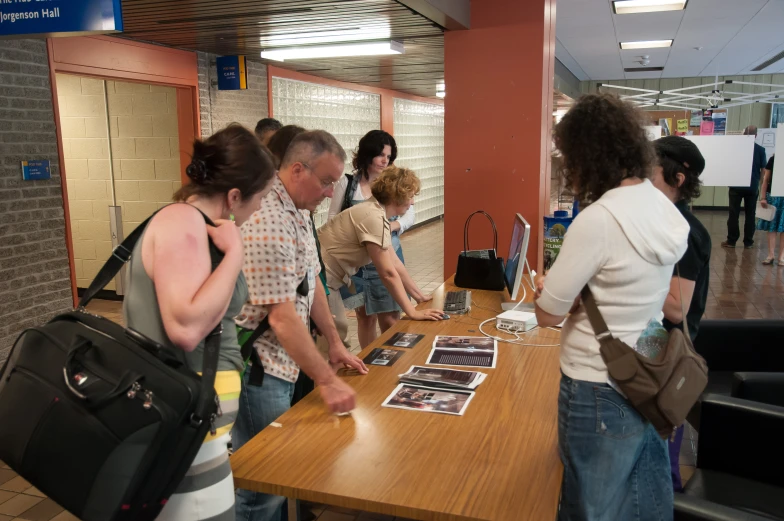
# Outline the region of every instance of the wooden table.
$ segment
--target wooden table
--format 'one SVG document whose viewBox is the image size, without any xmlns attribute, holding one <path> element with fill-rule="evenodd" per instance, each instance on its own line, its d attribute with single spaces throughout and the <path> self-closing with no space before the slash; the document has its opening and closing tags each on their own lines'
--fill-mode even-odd
<svg viewBox="0 0 784 521">
<path fill-rule="evenodd" d="M 368 376 L 348 376 L 344 379 L 357 391 L 357 407 L 351 416 L 337 418 L 327 413 L 318 392 L 313 392 L 277 420 L 281 427 L 269 426 L 231 457 L 236 487 L 336 506 L 422 520 L 485 520 L 544 521 L 555 520 L 563 470 L 557 451 L 557 399 L 560 380 L 558 347 L 525 347 L 500 342 L 496 369 L 478 369 L 488 374 L 463 416 L 384 408 L 380 405 L 398 384 L 398 376 L 414 364 L 424 365 L 435 335 L 480 335 L 477 324 L 500 313 L 501 292 L 472 291 L 472 312 L 440 322 L 401 321 L 360 354 L 362 358 L 398 331 L 427 335 L 412 349 L 404 349 L 405 353 L 392 367 L 371 366 Z M 534 344 L 558 344 L 559 332 L 540 330 L 525 336 Z M 445 291 L 456 289 L 449 281 L 436 291 L 431 307 L 442 307 Z M 489 323 L 484 329 L 491 333 L 496 329 Z"/>
</svg>

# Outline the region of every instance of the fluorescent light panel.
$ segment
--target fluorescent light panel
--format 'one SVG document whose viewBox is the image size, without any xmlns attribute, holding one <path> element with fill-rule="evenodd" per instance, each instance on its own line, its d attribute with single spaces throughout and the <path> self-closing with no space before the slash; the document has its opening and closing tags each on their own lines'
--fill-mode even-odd
<svg viewBox="0 0 784 521">
<path fill-rule="evenodd" d="M 655 12 L 671 11 L 684 10 L 686 6 L 687 0 L 617 0 L 613 2 L 613 9 L 616 14 L 629 14 Z"/>
<path fill-rule="evenodd" d="M 672 46 L 673 40 L 669 40 L 642 41 L 632 42 L 621 42 L 620 45 L 621 49 L 626 50 L 642 49 L 657 48 L 664 48 Z"/>
<path fill-rule="evenodd" d="M 388 23 L 371 26 L 348 29 L 302 33 L 293 33 L 273 35 L 262 39 L 261 44 L 266 47 L 278 47 L 304 45 L 329 44 L 335 44 L 349 42 L 356 42 L 366 40 L 380 40 L 389 39 L 391 35 L 391 31 Z"/>
<path fill-rule="evenodd" d="M 261 58 L 277 61 L 304 59 L 380 55 L 404 54 L 404 47 L 402 43 L 395 41 L 383 41 L 379 42 L 368 42 L 344 44 L 318 45 L 277 48 L 261 51 Z"/>
<path fill-rule="evenodd" d="M 436 94 L 437 97 L 441 98 L 445 98 L 446 94 L 446 92 L 444 91 L 438 91 Z"/>
</svg>

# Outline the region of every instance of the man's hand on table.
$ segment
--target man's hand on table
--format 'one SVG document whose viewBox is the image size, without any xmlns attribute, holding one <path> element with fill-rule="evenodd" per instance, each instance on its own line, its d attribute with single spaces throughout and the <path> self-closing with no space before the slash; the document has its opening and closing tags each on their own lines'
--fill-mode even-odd
<svg viewBox="0 0 784 521">
<path fill-rule="evenodd" d="M 329 346 L 329 362 L 335 372 L 342 367 L 349 369 L 353 369 L 364 375 L 368 374 L 368 369 L 362 360 L 349 352 L 341 342 Z"/>
</svg>

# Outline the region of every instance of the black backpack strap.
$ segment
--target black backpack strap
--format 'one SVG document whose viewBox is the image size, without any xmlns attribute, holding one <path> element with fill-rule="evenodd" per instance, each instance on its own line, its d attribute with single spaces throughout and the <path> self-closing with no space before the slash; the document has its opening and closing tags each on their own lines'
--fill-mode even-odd
<svg viewBox="0 0 784 521">
<path fill-rule="evenodd" d="M 344 194 L 344 198 L 341 207 L 341 212 L 349 208 L 351 204 L 353 194 L 356 189 L 356 184 L 359 180 L 359 174 L 354 175 L 350 174 L 345 174 L 348 180 L 347 185 L 346 191 Z"/>
<path fill-rule="evenodd" d="M 263 365 L 257 352 L 254 348 L 255 343 L 264 333 L 270 329 L 269 318 L 268 314 L 259 323 L 251 335 L 241 346 L 241 356 L 244 361 L 251 360 L 251 365 L 248 384 L 252 386 L 262 386 L 264 378 L 264 372 Z M 309 286 L 307 274 L 301 281 L 297 288 L 297 293 L 301 296 L 307 296 L 309 293 Z M 311 330 L 315 326 L 311 318 L 310 322 Z"/>
</svg>

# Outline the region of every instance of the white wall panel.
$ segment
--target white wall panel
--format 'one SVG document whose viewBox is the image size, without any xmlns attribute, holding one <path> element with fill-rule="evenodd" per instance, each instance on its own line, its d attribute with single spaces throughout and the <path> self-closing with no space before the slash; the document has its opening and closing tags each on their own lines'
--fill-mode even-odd
<svg viewBox="0 0 784 521">
<path fill-rule="evenodd" d="M 394 103 L 394 121 L 395 137 L 398 147 L 398 157 L 395 164 L 415 171 L 422 183 L 421 191 L 415 202 L 416 216 L 416 224 L 444 214 L 444 109 L 442 105 L 418 102 L 395 98 Z"/>
</svg>

